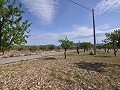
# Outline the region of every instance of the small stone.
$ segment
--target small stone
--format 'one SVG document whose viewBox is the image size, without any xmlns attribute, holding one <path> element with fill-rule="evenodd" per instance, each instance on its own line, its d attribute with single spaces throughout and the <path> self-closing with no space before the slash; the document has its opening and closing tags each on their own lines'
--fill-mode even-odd
<svg viewBox="0 0 120 90">
<path fill-rule="evenodd" d="M 92 89 L 92 87 L 88 86 L 88 89 Z"/>
</svg>

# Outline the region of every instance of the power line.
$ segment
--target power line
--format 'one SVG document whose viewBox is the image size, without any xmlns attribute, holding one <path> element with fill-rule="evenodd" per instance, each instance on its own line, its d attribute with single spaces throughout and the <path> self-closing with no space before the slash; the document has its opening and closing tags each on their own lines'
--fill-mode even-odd
<svg viewBox="0 0 120 90">
<path fill-rule="evenodd" d="M 73 3 L 86 9 L 91 11 L 93 10 L 87 7 L 77 3 L 71 0 L 67 0 Z"/>
<path fill-rule="evenodd" d="M 75 4 L 88 10 L 92 12 L 93 22 L 93 32 L 94 44 L 93 51 L 94 49 L 94 54 L 96 57 L 96 36 L 95 23 L 94 10 L 95 9 L 91 9 L 82 5 L 79 4 L 71 0 L 67 0 Z"/>
</svg>

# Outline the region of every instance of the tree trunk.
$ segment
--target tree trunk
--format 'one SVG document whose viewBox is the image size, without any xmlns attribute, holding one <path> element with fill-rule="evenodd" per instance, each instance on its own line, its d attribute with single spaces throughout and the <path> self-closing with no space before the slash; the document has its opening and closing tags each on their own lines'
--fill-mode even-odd
<svg viewBox="0 0 120 90">
<path fill-rule="evenodd" d="M 79 47 L 77 47 L 77 54 L 79 54 Z"/>
<path fill-rule="evenodd" d="M 109 49 L 108 48 L 107 53 L 109 53 Z"/>
<path fill-rule="evenodd" d="M 88 51 L 88 47 L 86 50 Z"/>
<path fill-rule="evenodd" d="M 114 55 L 117 56 L 116 54 L 118 49 L 114 49 Z"/>
<path fill-rule="evenodd" d="M 63 59 L 66 59 L 66 53 L 67 49 L 65 48 L 64 54 L 65 58 Z"/>
<path fill-rule="evenodd" d="M 2 33 L 1 24 L 0 26 L 0 51 L 2 51 L 2 46 L 1 48 L 2 44 Z"/>
<path fill-rule="evenodd" d="M 41 50 L 44 52 L 44 49 Z"/>
<path fill-rule="evenodd" d="M 104 48 L 104 49 L 106 53 L 106 48 Z"/>
<path fill-rule="evenodd" d="M 114 55 L 116 56 L 116 51 L 114 51 Z"/>
<path fill-rule="evenodd" d="M 85 48 L 84 51 L 85 53 Z"/>
<path fill-rule="evenodd" d="M 3 52 L 3 56 L 5 54 L 4 50 Z"/>
</svg>

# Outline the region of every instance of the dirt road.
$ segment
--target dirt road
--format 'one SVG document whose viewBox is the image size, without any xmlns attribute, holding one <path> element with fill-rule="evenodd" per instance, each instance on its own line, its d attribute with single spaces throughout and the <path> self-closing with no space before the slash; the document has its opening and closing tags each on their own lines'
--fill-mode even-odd
<svg viewBox="0 0 120 90">
<path fill-rule="evenodd" d="M 14 57 L 4 58 L 0 58 L 0 64 L 3 64 L 17 61 L 25 60 L 29 59 L 33 59 L 47 56 L 54 55 L 59 55 L 65 53 L 63 52 L 53 52 L 55 53 L 43 54 L 34 55 L 24 56 Z M 76 51 L 74 50 L 69 50 L 71 51 L 67 51 L 67 53 L 74 52 Z"/>
</svg>

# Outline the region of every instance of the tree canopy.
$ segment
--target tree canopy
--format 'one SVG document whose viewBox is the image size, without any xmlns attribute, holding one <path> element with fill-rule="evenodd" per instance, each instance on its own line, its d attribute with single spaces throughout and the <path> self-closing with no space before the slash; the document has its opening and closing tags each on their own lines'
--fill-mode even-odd
<svg viewBox="0 0 120 90">
<path fill-rule="evenodd" d="M 59 42 L 61 43 L 61 47 L 64 49 L 69 49 L 73 48 L 73 41 L 70 41 L 69 38 L 68 40 L 66 36 L 64 39 L 60 39 Z"/>
<path fill-rule="evenodd" d="M 12 46 L 15 45 L 19 45 L 27 43 L 27 40 L 26 40 L 29 36 L 30 29 L 29 31 L 28 28 L 29 26 L 30 28 L 31 22 L 30 24 L 28 20 L 22 20 L 23 16 L 22 14 L 25 13 L 21 8 L 22 6 L 22 4 L 17 5 L 16 0 L 0 0 L 0 51 L 3 51 L 8 49 Z"/>
<path fill-rule="evenodd" d="M 114 48 L 114 53 L 116 57 L 116 53 L 117 51 L 120 47 L 120 29 L 116 29 L 118 30 L 114 30 L 114 32 L 108 33 L 105 34 L 106 38 L 106 39 L 103 40 L 104 43 L 108 45 L 112 45 L 113 50 Z"/>
<path fill-rule="evenodd" d="M 82 42 L 84 43 L 80 43 L 79 46 L 82 50 L 83 48 L 85 53 L 85 50 L 87 50 L 91 48 L 92 46 L 93 45 L 89 42 Z"/>
<path fill-rule="evenodd" d="M 119 48 L 120 46 L 120 29 L 116 30 L 113 31 L 115 32 L 107 33 L 105 34 L 106 38 L 104 41 L 105 43 L 109 43 L 115 45 Z"/>
<path fill-rule="evenodd" d="M 66 36 L 64 39 L 60 39 L 59 41 L 61 44 L 61 46 L 64 50 L 65 60 L 66 58 L 66 53 L 67 49 L 70 49 L 74 47 L 73 42 L 74 41 L 70 41 L 69 38 L 68 40 Z"/>
</svg>

